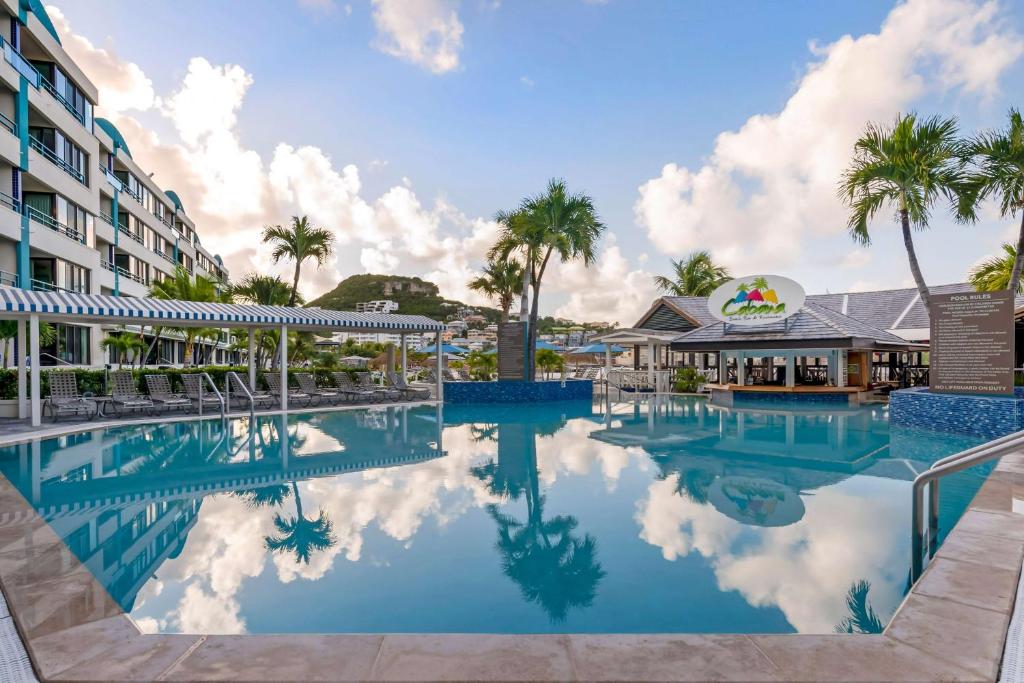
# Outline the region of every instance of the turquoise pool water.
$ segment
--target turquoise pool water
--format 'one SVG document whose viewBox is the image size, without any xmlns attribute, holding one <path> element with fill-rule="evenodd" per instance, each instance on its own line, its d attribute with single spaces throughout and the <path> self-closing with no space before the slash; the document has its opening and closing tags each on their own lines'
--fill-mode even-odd
<svg viewBox="0 0 1024 683">
<path fill-rule="evenodd" d="M 908 588 L 910 481 L 934 460 L 977 441 L 924 431 L 890 428 L 885 407 L 721 409 L 694 398 L 661 398 L 614 404 L 592 403 L 391 408 L 244 419 L 125 426 L 0 449 L 0 472 L 11 480 L 145 631 L 191 633 L 397 632 L 792 632 L 871 631 L 884 625 Z M 984 471 L 963 473 L 943 484 L 942 528 L 951 527 L 983 480 Z"/>
</svg>

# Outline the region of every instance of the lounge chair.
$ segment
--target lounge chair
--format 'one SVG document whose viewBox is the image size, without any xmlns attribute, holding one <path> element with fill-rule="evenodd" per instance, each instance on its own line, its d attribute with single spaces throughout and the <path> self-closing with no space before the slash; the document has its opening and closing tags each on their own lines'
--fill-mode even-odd
<svg viewBox="0 0 1024 683">
<path fill-rule="evenodd" d="M 298 372 L 293 375 L 298 383 L 300 391 L 317 398 L 318 402 L 323 401 L 330 403 L 335 402 L 340 402 L 343 398 L 343 394 L 337 391 L 322 389 L 317 387 L 313 373 Z"/>
<path fill-rule="evenodd" d="M 277 373 L 264 373 L 264 379 L 267 384 L 270 393 L 280 405 L 282 393 L 282 387 L 280 377 Z M 310 394 L 300 391 L 288 388 L 288 398 L 289 402 L 304 402 L 307 406 L 312 402 L 313 398 Z"/>
<path fill-rule="evenodd" d="M 113 388 L 111 396 L 111 402 L 116 415 L 120 416 L 133 411 L 152 413 L 155 407 L 153 401 L 148 397 L 141 394 L 138 390 L 132 372 L 128 370 L 119 370 L 111 374 Z"/>
<path fill-rule="evenodd" d="M 181 375 L 187 397 L 192 401 L 193 405 L 198 408 L 201 402 L 204 412 L 207 407 L 211 407 L 219 410 L 221 406 L 221 400 L 211 391 L 203 387 L 203 381 L 201 373 L 190 373 Z"/>
<path fill-rule="evenodd" d="M 172 392 L 168 376 L 163 374 L 146 374 L 145 380 L 149 397 L 157 407 L 167 410 L 179 409 L 186 410 L 191 409 L 193 403 L 185 394 Z"/>
<path fill-rule="evenodd" d="M 395 389 L 380 386 L 374 383 L 369 372 L 357 372 L 356 377 L 359 388 L 367 390 L 373 391 L 384 400 L 398 400 L 401 396 L 401 392 Z"/>
<path fill-rule="evenodd" d="M 375 391 L 361 388 L 355 385 L 347 371 L 336 371 L 331 373 L 337 391 L 352 398 L 354 400 L 364 400 L 371 401 L 378 400 L 379 396 Z"/>
<path fill-rule="evenodd" d="M 393 370 L 388 370 L 385 375 L 387 380 L 392 387 L 400 392 L 401 396 L 405 399 L 418 400 L 425 400 L 430 398 L 431 393 L 429 389 L 425 388 L 415 388 L 411 386 Z"/>
<path fill-rule="evenodd" d="M 246 377 L 233 371 L 226 372 L 226 380 L 230 389 L 231 400 L 241 403 L 250 403 L 250 395 L 251 397 L 251 403 L 250 408 L 255 409 L 271 406 L 276 400 L 274 396 L 267 392 L 260 390 L 255 390 L 250 387 Z"/>
<path fill-rule="evenodd" d="M 71 371 L 55 371 L 49 372 L 49 390 L 50 394 L 47 402 L 53 421 L 57 421 L 60 415 L 83 415 L 90 418 L 98 414 L 98 403 L 88 398 L 79 395 L 75 373 Z"/>
</svg>

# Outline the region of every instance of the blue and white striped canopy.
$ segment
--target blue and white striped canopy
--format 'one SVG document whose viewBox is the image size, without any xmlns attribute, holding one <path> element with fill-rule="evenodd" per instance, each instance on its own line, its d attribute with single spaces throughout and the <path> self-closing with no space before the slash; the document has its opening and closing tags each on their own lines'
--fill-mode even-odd
<svg viewBox="0 0 1024 683">
<path fill-rule="evenodd" d="M 239 327 L 270 327 L 284 325 L 305 329 L 421 332 L 445 330 L 445 325 L 422 315 L 347 312 L 316 308 L 210 303 L 117 296 L 90 295 L 59 291 L 48 292 L 32 291 L 9 287 L 0 287 L 0 318 L 5 313 L 18 318 L 35 313 L 46 319 L 60 322 L 136 324 L 151 325 L 163 320 L 167 326 Z"/>
</svg>

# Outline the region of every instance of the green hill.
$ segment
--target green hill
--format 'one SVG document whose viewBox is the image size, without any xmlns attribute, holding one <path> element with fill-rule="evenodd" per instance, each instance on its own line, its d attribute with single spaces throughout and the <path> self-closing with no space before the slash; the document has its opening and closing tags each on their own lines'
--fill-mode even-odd
<svg viewBox="0 0 1024 683">
<path fill-rule="evenodd" d="M 399 313 L 424 315 L 443 322 L 461 307 L 467 306 L 461 302 L 446 299 L 441 296 L 436 285 L 416 277 L 365 274 L 351 276 L 342 281 L 332 290 L 306 305 L 337 310 L 354 310 L 357 303 L 383 299 L 395 300 L 399 305 Z M 471 306 L 490 322 L 497 322 L 500 318 L 500 311 L 494 308 Z"/>
<path fill-rule="evenodd" d="M 497 323 L 500 319 L 500 311 L 494 307 L 471 306 L 458 301 L 443 298 L 435 284 L 417 277 L 389 275 L 359 274 L 351 276 L 340 282 L 335 288 L 306 305 L 329 309 L 354 311 L 357 303 L 386 299 L 396 301 L 399 305 L 398 313 L 424 315 L 436 320 L 445 321 L 454 316 L 460 308 L 471 308 L 486 318 L 487 323 Z M 577 326 L 576 322 L 544 315 L 538 322 L 539 334 L 549 334 L 555 327 Z M 585 324 L 588 329 L 610 329 L 609 325 L 602 323 Z M 518 311 L 518 300 L 512 310 Z"/>
</svg>

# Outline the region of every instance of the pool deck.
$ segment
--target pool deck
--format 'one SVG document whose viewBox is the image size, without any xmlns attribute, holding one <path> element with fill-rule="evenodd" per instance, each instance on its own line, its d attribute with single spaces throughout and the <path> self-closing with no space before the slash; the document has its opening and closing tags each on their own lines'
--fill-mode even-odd
<svg viewBox="0 0 1024 683">
<path fill-rule="evenodd" d="M 0 587 L 40 681 L 234 680 L 263 681 L 348 680 L 420 680 L 508 681 L 599 680 L 846 681 L 997 680 L 1024 556 L 1024 516 L 1013 511 L 1024 504 L 1024 452 L 1003 457 L 882 635 L 703 635 L 699 634 L 591 635 L 386 634 L 382 635 L 144 635 L 5 477 L 0 476 Z M 0 437 L 0 446 L 61 432 L 106 427 L 105 423 L 84 423 Z"/>
</svg>

